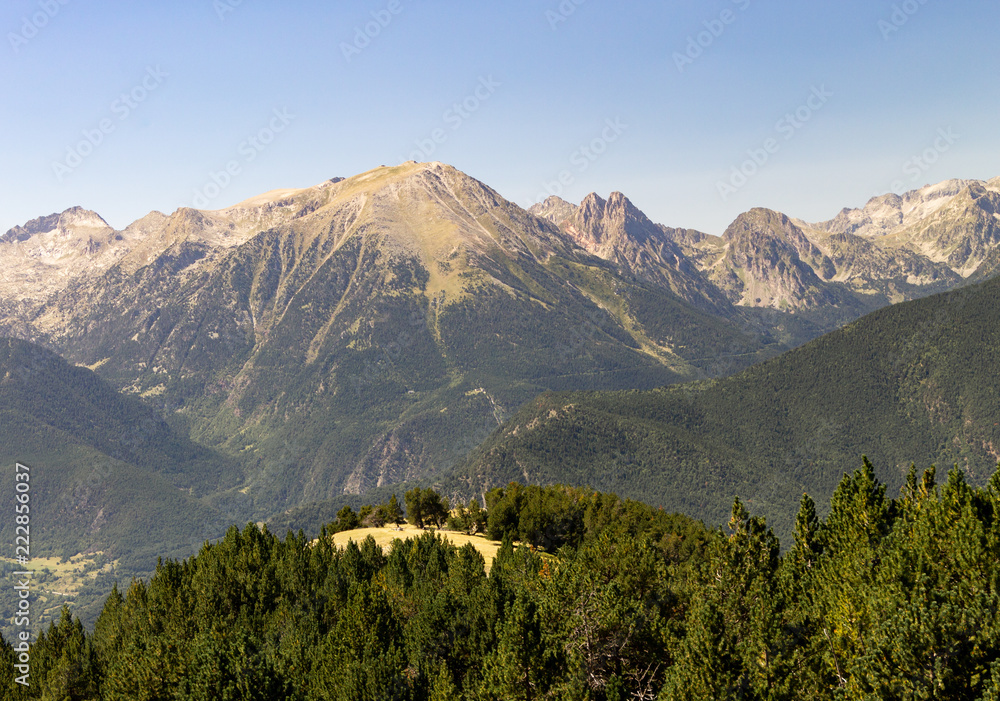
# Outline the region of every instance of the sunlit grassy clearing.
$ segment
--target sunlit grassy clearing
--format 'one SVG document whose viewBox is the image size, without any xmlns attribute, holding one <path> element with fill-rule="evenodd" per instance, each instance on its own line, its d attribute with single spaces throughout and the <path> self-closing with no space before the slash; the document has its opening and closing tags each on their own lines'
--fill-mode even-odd
<svg viewBox="0 0 1000 701">
<path fill-rule="evenodd" d="M 493 560 L 501 546 L 501 542 L 489 540 L 482 536 L 476 535 L 472 536 L 457 532 L 445 530 L 420 529 L 410 524 L 405 524 L 399 527 L 391 526 L 379 528 L 364 528 L 341 532 L 333 536 L 334 543 L 340 547 L 346 546 L 352 540 L 359 545 L 369 536 L 374 537 L 376 544 L 387 551 L 394 540 L 417 537 L 428 532 L 436 532 L 458 548 L 470 543 L 482 554 L 486 562 L 486 572 L 490 570 Z"/>
</svg>

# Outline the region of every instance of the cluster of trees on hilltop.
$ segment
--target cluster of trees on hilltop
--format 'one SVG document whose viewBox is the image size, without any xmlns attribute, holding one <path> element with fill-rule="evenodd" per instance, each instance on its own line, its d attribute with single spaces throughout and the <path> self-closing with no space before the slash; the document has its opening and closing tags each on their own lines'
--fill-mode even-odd
<svg viewBox="0 0 1000 701">
<path fill-rule="evenodd" d="M 387 502 L 377 505 L 363 505 L 357 513 L 348 505 L 341 508 L 335 521 L 323 527 L 323 533 L 331 535 L 344 531 L 370 527 L 380 528 L 389 525 L 401 524 L 405 521 L 403 511 L 398 502 L 395 493 Z"/>
<path fill-rule="evenodd" d="M 808 497 L 802 499 L 792 542 L 783 554 L 773 533 L 737 499 L 728 528 L 711 531 L 690 520 L 585 490 L 512 486 L 492 493 L 486 527 L 506 537 L 488 573 L 483 557 L 471 545 L 458 549 L 431 532 L 383 550 L 371 539 L 338 550 L 325 536 L 312 544 L 302 533 L 281 539 L 250 524 L 182 562 L 162 561 L 152 579 L 112 592 L 92 634 L 66 613 L 31 648 L 33 687 L 21 690 L 12 681 L 13 652 L 8 644 L 0 645 L 0 683 L 11 699 L 476 699 L 594 699 L 999 699 L 1000 683 L 1000 471 L 984 488 L 971 488 L 957 469 L 939 486 L 934 471 L 911 471 L 898 497 L 889 499 L 866 459 L 862 468 L 844 477 L 823 520 Z M 512 544 L 514 532 L 562 540 L 556 559 Z"/>
<path fill-rule="evenodd" d="M 471 532 L 482 531 L 481 522 L 484 522 L 485 514 L 477 502 L 470 502 L 469 509 L 460 506 L 453 514 L 448 500 L 432 489 L 416 487 L 405 493 L 406 511 L 405 515 L 394 493 L 387 502 L 376 505 L 363 505 L 357 513 L 348 505 L 343 506 L 337 513 L 336 520 L 323 526 L 320 532 L 328 535 L 360 528 L 381 527 L 402 524 L 407 521 L 420 528 L 431 527 L 440 528 L 447 524 L 450 529 Z M 475 512 L 474 516 L 470 517 L 469 512 Z"/>
</svg>

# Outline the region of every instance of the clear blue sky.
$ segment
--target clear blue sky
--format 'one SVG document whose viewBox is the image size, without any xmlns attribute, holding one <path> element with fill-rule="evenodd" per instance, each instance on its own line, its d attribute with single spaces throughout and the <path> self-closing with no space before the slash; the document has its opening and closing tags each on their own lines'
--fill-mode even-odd
<svg viewBox="0 0 1000 701">
<path fill-rule="evenodd" d="M 96 210 L 118 229 L 155 208 L 168 213 L 180 206 L 222 207 L 267 190 L 310 185 L 415 157 L 452 163 L 525 207 L 552 190 L 575 202 L 590 192 L 622 191 L 657 222 L 719 233 L 743 210 L 764 205 L 812 221 L 830 218 L 843 206 L 860 206 L 873 194 L 957 177 L 988 178 L 1000 176 L 1000 94 L 998 90 L 1000 5 L 993 0 L 842 0 L 827 2 L 743 0 L 611 2 L 607 0 L 509 0 L 498 2 L 387 0 L 343 2 L 232 0 L 121 1 L 7 0 L 0 11 L 0 74 L 3 86 L 0 230 L 76 204 Z"/>
</svg>

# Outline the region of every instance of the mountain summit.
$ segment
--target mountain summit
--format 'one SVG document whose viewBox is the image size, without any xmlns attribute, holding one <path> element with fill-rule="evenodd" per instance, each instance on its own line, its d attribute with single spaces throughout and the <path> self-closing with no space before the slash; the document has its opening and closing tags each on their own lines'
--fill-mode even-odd
<svg viewBox="0 0 1000 701">
<path fill-rule="evenodd" d="M 711 373 L 721 353 L 742 366 L 785 348 L 689 302 L 649 276 L 638 276 L 579 247 L 555 225 L 516 206 L 479 181 L 445 164 L 412 162 L 298 190 L 277 191 L 216 211 L 181 209 L 168 216 L 154 212 L 112 236 L 121 236 L 115 257 L 81 270 L 69 285 L 37 291 L 42 298 L 8 312 L 5 324 L 92 369 L 121 391 L 139 395 L 201 443 L 240 459 L 247 467 L 247 483 L 233 486 L 231 496 L 263 516 L 292 505 L 439 473 L 466 454 L 521 404 L 545 389 L 649 388 Z M 638 226 L 658 230 L 622 199 L 587 224 L 609 239 Z"/>
<path fill-rule="evenodd" d="M 1000 178 L 991 181 L 951 180 L 900 195 L 889 194 L 871 199 L 863 209 L 843 209 L 833 220 L 812 224 L 760 207 L 739 215 L 721 237 L 652 223 L 620 193 L 613 193 L 607 201 L 592 193 L 577 206 L 554 197 L 532 207 L 530 211 L 558 224 L 569 239 L 591 252 L 650 279 L 656 279 L 687 300 L 723 312 L 725 303 L 744 309 L 775 309 L 794 313 L 820 331 L 829 331 L 876 308 L 950 289 L 967 281 L 983 280 L 995 274 L 1000 264 L 999 239 Z"/>
<path fill-rule="evenodd" d="M 726 300 L 686 256 L 676 242 L 674 230 L 655 224 L 622 193 L 614 191 L 606 201 L 593 192 L 577 207 L 557 198 L 551 198 L 528 210 L 557 224 L 574 244 L 601 258 L 615 263 L 645 279 L 662 286 L 691 303 L 717 313 L 729 312 Z"/>
<path fill-rule="evenodd" d="M 474 178 L 442 163 L 409 162 L 299 189 L 277 190 L 216 211 L 182 208 L 169 215 L 154 212 L 116 232 L 96 214 L 77 208 L 13 228 L 0 239 L 0 325 L 8 334 L 37 342 L 94 371 L 119 391 L 139 396 L 166 417 L 173 429 L 242 463 L 247 478 L 221 491 L 242 511 L 262 518 L 292 506 L 407 480 L 442 476 L 525 402 L 545 390 L 647 389 L 694 378 L 728 375 L 887 304 L 948 289 L 996 269 L 997 182 L 959 181 L 898 199 L 869 203 L 868 213 L 846 212 L 827 223 L 811 225 L 770 210 L 756 209 L 741 215 L 721 237 L 654 223 L 621 193 L 588 196 L 578 207 L 554 197 L 526 212 Z"/>
</svg>

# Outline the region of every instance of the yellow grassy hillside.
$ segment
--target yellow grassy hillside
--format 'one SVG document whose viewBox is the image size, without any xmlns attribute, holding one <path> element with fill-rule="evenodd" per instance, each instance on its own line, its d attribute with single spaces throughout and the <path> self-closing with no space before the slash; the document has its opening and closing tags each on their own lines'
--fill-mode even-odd
<svg viewBox="0 0 1000 701">
<path fill-rule="evenodd" d="M 380 528 L 362 528 L 338 533 L 333 536 L 334 543 L 340 547 L 344 547 L 351 540 L 360 545 L 368 536 L 372 536 L 378 545 L 386 552 L 395 539 L 406 539 L 419 536 L 431 530 L 422 530 L 410 524 L 405 524 L 399 527 L 393 526 L 388 526 Z M 492 541 L 478 535 L 472 536 L 452 531 L 440 530 L 436 532 L 459 548 L 470 542 L 483 556 L 486 564 L 486 572 L 490 570 L 493 560 L 501 545 L 500 541 Z"/>
</svg>

